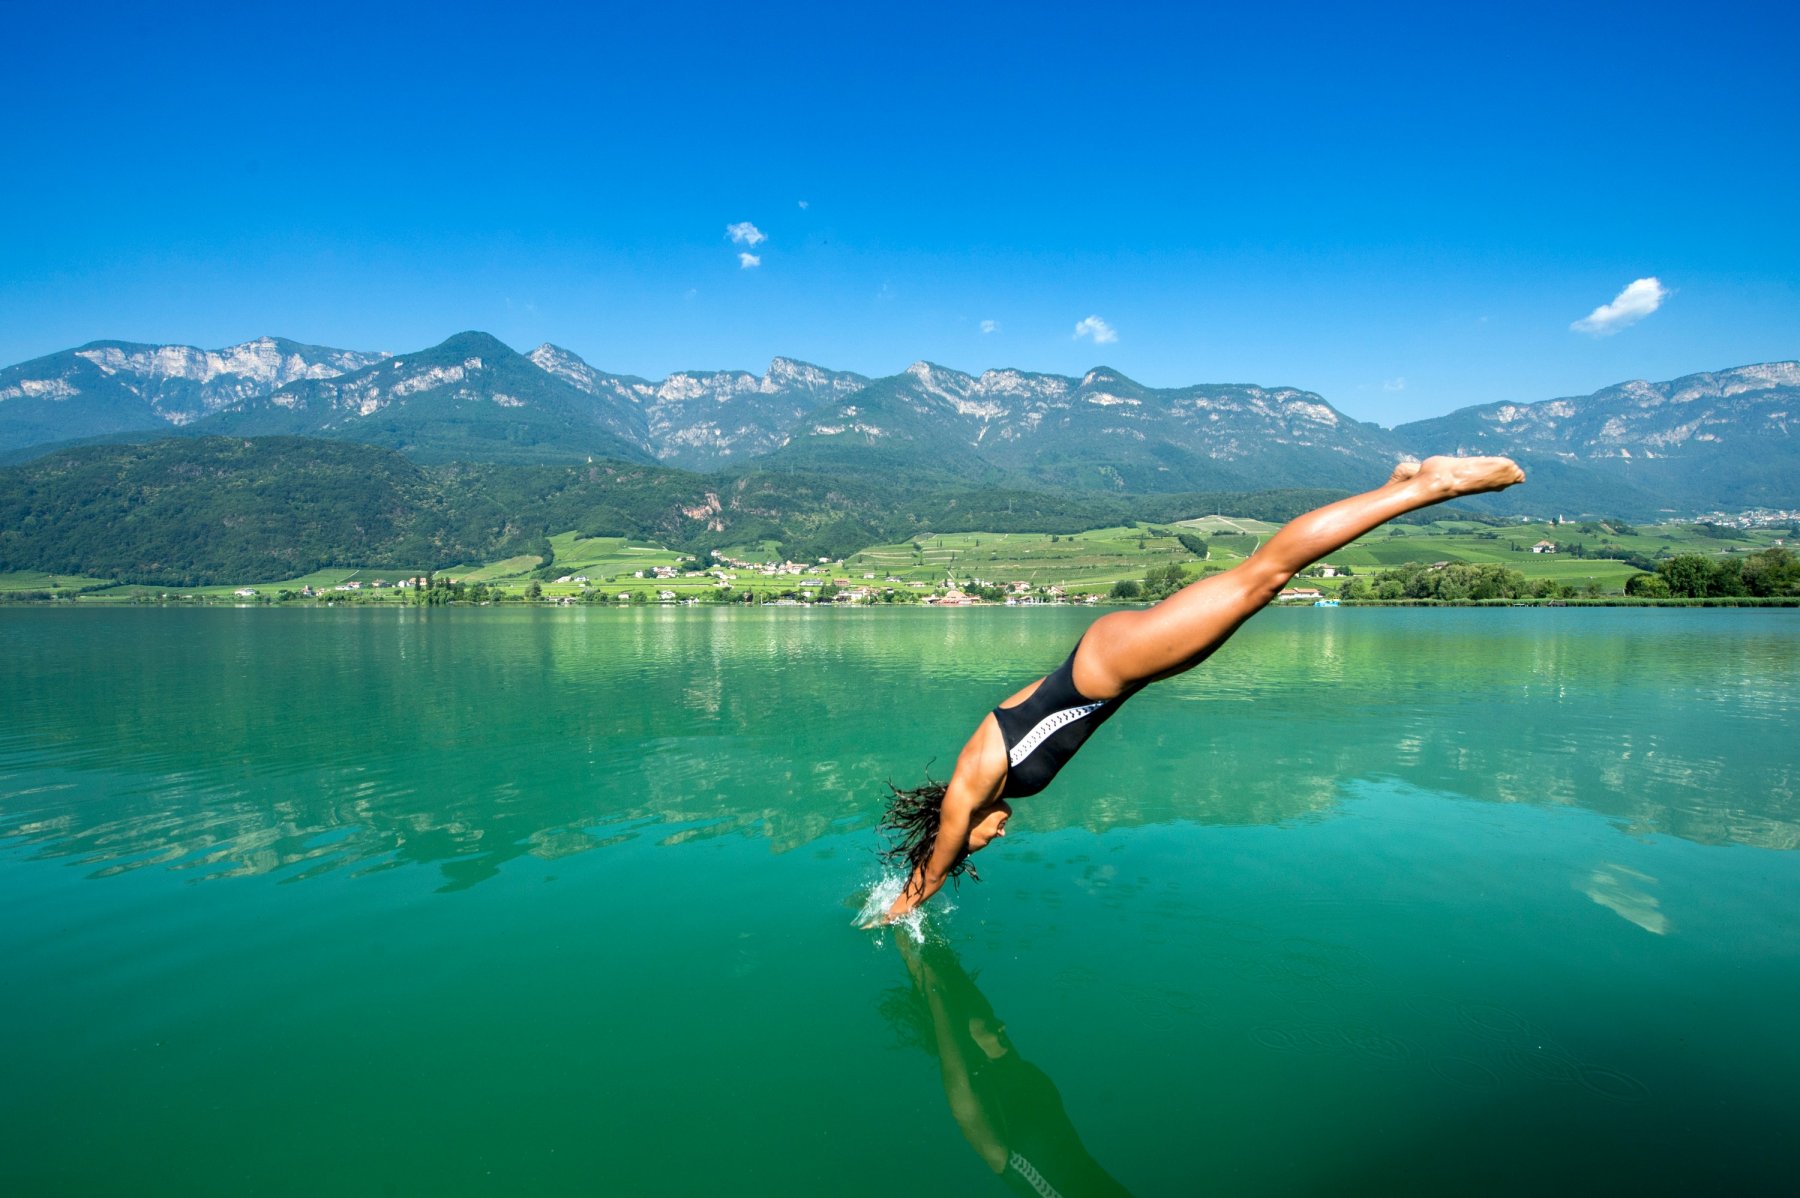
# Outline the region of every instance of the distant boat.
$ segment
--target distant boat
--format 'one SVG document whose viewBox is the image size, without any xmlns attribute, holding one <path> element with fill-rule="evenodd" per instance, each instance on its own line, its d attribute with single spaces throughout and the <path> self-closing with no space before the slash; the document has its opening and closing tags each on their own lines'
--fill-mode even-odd
<svg viewBox="0 0 1800 1198">
<path fill-rule="evenodd" d="M 1334 608 L 1340 606 L 1340 601 L 1335 598 L 1323 598 L 1316 601 L 1312 606 L 1319 607 L 1329 607 Z"/>
</svg>

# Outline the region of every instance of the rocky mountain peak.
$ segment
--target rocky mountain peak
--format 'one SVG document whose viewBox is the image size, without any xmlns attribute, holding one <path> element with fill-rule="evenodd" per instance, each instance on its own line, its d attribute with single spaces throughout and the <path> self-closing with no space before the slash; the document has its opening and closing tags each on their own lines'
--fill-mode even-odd
<svg viewBox="0 0 1800 1198">
<path fill-rule="evenodd" d="M 968 374 L 921 360 L 906 368 L 905 376 L 911 378 L 918 389 L 922 392 L 953 404 L 959 404 L 975 392 L 975 379 Z"/>
<path fill-rule="evenodd" d="M 544 342 L 525 355 L 541 367 L 548 368 L 546 363 L 580 363 L 583 367 L 588 366 L 579 356 L 568 350 L 549 342 Z"/>
<path fill-rule="evenodd" d="M 884 468 L 983 478 L 1007 474 L 1050 486 L 1155 491 L 1276 485 L 1357 487 L 1401 452 L 1505 452 L 1535 461 L 1539 487 L 1518 497 L 1580 511 L 1602 489 L 1619 513 L 1679 504 L 1697 510 L 1752 503 L 1790 506 L 1800 449 L 1800 362 L 1780 361 L 1688 375 L 1665 383 L 1632 379 L 1583 397 L 1491 404 L 1387 431 L 1343 416 L 1320 396 L 1297 388 L 1223 384 L 1150 388 L 1103 364 L 1075 377 L 996 367 L 975 376 L 925 360 L 876 380 L 778 355 L 761 374 L 741 370 L 679 371 L 658 382 L 604 372 L 552 342 L 521 356 L 491 334 L 470 330 L 403 357 L 309 346 L 267 335 L 217 350 L 103 340 L 0 370 L 0 453 L 85 437 L 165 434 L 170 426 L 247 436 L 281 433 L 373 440 L 429 460 L 471 454 L 477 460 L 546 460 L 595 454 L 710 471 L 779 451 L 790 462 L 862 472 L 874 453 Z"/>
<path fill-rule="evenodd" d="M 771 359 L 765 379 L 782 381 L 802 379 L 812 379 L 824 376 L 830 373 L 814 365 L 794 359 L 778 356 Z"/>
<path fill-rule="evenodd" d="M 1022 399 L 1060 397 L 1068 392 L 1071 380 L 1060 376 L 1040 374 L 1008 368 L 986 370 L 975 382 L 976 389 L 984 395 L 1009 396 Z"/>
<path fill-rule="evenodd" d="M 1661 385 L 1643 381 L 1635 381 L 1625 386 L 1646 388 L 1649 394 L 1666 395 L 1670 401 L 1680 403 L 1709 398 L 1728 398 L 1742 393 L 1780 387 L 1800 387 L 1800 361 L 1778 361 L 1686 376 Z"/>
<path fill-rule="evenodd" d="M 574 353 L 547 342 L 525 355 L 528 360 L 548 374 L 589 394 L 596 395 L 607 389 L 609 383 L 615 384 L 613 389 L 631 401 L 639 398 L 628 388 L 617 387 L 616 381 L 594 368 Z"/>
<path fill-rule="evenodd" d="M 380 359 L 383 355 L 310 347 L 268 336 L 214 351 L 182 345 L 156 346 L 117 342 L 95 342 L 74 351 L 75 356 L 88 360 L 106 374 L 133 377 L 151 382 L 177 380 L 205 384 L 224 376 L 274 388 L 300 378 L 323 378 L 345 373 Z"/>
</svg>

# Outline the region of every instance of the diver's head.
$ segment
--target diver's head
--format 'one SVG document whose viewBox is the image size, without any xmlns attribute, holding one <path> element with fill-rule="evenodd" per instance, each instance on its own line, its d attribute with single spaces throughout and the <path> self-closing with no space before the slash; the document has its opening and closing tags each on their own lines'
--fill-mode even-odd
<svg viewBox="0 0 1800 1198">
<path fill-rule="evenodd" d="M 1005 1025 L 979 1016 L 969 1018 L 968 1025 L 968 1033 L 989 1060 L 998 1060 L 1010 1052 L 1012 1047 L 1006 1032 Z"/>
<path fill-rule="evenodd" d="M 910 872 L 921 868 L 931 857 L 935 845 L 947 784 L 928 780 L 924 786 L 904 791 L 889 784 L 892 796 L 879 828 L 888 838 L 890 847 L 882 854 L 885 860 Z M 975 810 L 968 844 L 947 876 L 958 881 L 964 872 L 979 881 L 979 875 L 969 860 L 970 855 L 1004 833 L 1005 824 L 1011 813 L 1011 807 L 1003 800 L 998 799 Z"/>
<path fill-rule="evenodd" d="M 1012 813 L 1012 806 L 1003 799 L 996 799 L 991 803 L 977 809 L 973 814 L 967 849 L 969 853 L 978 852 L 998 837 L 1006 835 L 1006 825 Z"/>
</svg>

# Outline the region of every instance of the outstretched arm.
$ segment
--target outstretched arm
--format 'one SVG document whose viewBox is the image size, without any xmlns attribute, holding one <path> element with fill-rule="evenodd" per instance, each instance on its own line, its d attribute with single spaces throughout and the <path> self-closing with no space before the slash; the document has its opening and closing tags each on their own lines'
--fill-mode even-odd
<svg viewBox="0 0 1800 1198">
<path fill-rule="evenodd" d="M 932 854 L 915 870 L 886 914 L 888 921 L 899 918 L 926 901 L 941 888 L 960 859 L 969 851 L 970 835 L 978 812 L 999 800 L 1007 775 L 1007 751 L 997 723 L 991 714 L 985 717 L 961 750 L 943 799 Z"/>
<path fill-rule="evenodd" d="M 943 801 L 933 852 L 928 860 L 915 868 L 904 887 L 887 912 L 889 921 L 899 918 L 926 901 L 941 889 L 951 870 L 966 851 L 975 803 L 964 793 L 959 795 L 954 779 Z"/>
<path fill-rule="evenodd" d="M 948 1007 L 947 998 L 953 987 L 974 989 L 974 983 L 967 979 L 940 979 L 907 936 L 896 937 L 896 944 L 932 1016 L 942 1080 L 949 1105 L 966 1139 L 995 1173 L 1003 1173 L 1009 1156 L 1005 1145 L 972 1082 L 972 1071 L 965 1049 L 967 1017 L 958 1022 Z"/>
</svg>

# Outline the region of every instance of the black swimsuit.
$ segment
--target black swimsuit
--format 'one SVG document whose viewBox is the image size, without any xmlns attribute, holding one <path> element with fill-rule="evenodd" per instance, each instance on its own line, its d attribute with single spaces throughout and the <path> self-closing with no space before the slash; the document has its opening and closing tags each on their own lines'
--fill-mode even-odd
<svg viewBox="0 0 1800 1198">
<path fill-rule="evenodd" d="M 1073 668 L 1076 649 L 1028 698 L 1016 706 L 995 708 L 994 713 L 1008 751 L 1009 769 L 1001 794 L 1006 799 L 1033 795 L 1043 790 L 1098 726 L 1106 721 L 1138 688 L 1132 688 L 1110 700 L 1094 701 L 1079 693 L 1073 681 Z"/>
</svg>

